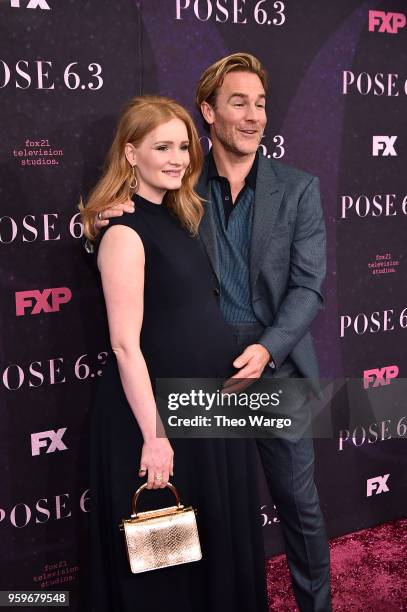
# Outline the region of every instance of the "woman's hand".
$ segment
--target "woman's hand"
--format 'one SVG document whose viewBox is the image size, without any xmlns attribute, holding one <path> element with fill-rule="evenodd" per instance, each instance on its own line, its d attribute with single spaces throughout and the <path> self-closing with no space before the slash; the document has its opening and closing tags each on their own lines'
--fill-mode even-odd
<svg viewBox="0 0 407 612">
<path fill-rule="evenodd" d="M 163 488 L 168 484 L 169 476 L 173 476 L 174 454 L 173 450 L 167 438 L 155 438 L 143 442 L 140 464 L 139 476 L 143 477 L 148 472 L 147 488 L 152 489 Z"/>
</svg>

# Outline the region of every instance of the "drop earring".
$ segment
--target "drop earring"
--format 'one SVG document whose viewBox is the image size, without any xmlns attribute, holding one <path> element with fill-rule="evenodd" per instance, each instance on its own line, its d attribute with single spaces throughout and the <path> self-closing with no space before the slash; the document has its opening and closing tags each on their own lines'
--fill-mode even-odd
<svg viewBox="0 0 407 612">
<path fill-rule="evenodd" d="M 135 166 L 132 166 L 132 171 L 131 178 L 129 186 L 131 190 L 137 191 L 138 187 L 138 182 L 135 171 Z"/>
</svg>

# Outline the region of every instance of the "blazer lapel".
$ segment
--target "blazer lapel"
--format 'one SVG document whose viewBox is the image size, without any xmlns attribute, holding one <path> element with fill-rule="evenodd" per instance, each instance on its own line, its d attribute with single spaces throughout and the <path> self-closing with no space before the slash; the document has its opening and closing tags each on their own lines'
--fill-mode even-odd
<svg viewBox="0 0 407 612">
<path fill-rule="evenodd" d="M 256 184 L 250 252 L 250 282 L 253 295 L 262 260 L 267 249 L 273 245 L 270 242 L 270 237 L 281 203 L 284 192 L 284 184 L 277 177 L 268 159 L 260 153 Z"/>
<path fill-rule="evenodd" d="M 204 166 L 196 187 L 196 191 L 200 197 L 204 199 L 203 205 L 204 207 L 204 215 L 199 226 L 199 236 L 210 262 L 215 275 L 219 283 L 220 278 L 219 259 L 216 238 L 215 223 L 211 198 L 211 189 L 207 182 L 208 162 L 208 158 L 206 157 Z"/>
</svg>

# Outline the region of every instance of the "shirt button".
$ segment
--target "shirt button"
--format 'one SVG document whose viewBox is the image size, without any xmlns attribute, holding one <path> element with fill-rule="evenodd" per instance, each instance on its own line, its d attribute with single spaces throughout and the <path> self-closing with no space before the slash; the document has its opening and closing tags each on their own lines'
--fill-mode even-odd
<svg viewBox="0 0 407 612">
<path fill-rule="evenodd" d="M 229 196 L 225 196 L 224 200 L 225 198 L 225 201 L 229 201 L 230 197 L 229 199 Z"/>
</svg>

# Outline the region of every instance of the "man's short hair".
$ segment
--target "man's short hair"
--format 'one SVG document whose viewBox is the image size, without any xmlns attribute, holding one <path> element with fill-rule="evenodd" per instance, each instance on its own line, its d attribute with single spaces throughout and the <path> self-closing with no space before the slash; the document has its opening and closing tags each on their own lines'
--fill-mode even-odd
<svg viewBox="0 0 407 612">
<path fill-rule="evenodd" d="M 230 72 L 248 72 L 256 74 L 260 80 L 266 92 L 268 85 L 268 76 L 266 71 L 258 58 L 248 53 L 234 53 L 219 60 L 207 68 L 201 76 L 198 82 L 195 101 L 199 112 L 201 112 L 201 104 L 205 101 L 213 107 L 216 105 L 216 96 L 217 90 L 222 84 L 226 75 Z"/>
</svg>

